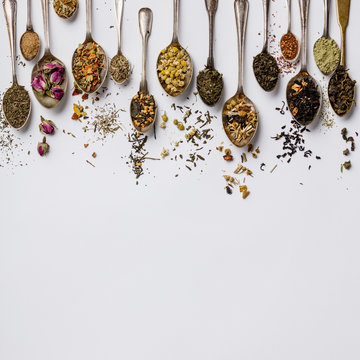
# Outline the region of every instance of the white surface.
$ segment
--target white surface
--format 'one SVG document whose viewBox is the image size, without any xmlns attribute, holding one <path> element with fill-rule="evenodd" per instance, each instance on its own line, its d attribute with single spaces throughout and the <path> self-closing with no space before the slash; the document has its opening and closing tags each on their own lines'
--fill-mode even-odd
<svg viewBox="0 0 360 360">
<path fill-rule="evenodd" d="M 291 164 L 282 164 L 274 158 L 282 146 L 269 138 L 291 119 L 280 115 L 274 108 L 281 105 L 289 76 L 283 79 L 276 94 L 265 94 L 257 85 L 251 69 L 252 58 L 262 46 L 262 9 L 260 0 L 251 0 L 247 33 L 245 87 L 249 97 L 257 104 L 261 118 L 261 128 L 255 142 L 261 149 L 260 159 L 249 163 L 256 173 L 249 183 L 251 195 L 245 202 L 236 191 L 232 198 L 224 193 L 223 169 L 232 170 L 236 164 L 225 164 L 215 147 L 225 140 L 220 120 L 213 122 L 216 138 L 212 143 L 213 151 L 201 173 L 182 169 L 178 178 L 174 177 L 178 167 L 168 159 L 148 164 L 152 175 L 145 175 L 137 186 L 122 157 L 129 153 L 129 145 L 121 133 L 103 146 L 98 142 L 85 150 L 83 145 L 88 139 L 81 130 L 81 125 L 71 120 L 72 102 L 70 93 L 61 109 L 45 111 L 34 101 L 30 128 L 21 135 L 28 167 L 1 168 L 0 285 L 0 360 L 151 359 L 185 359 L 318 360 L 359 359 L 360 281 L 358 220 L 359 214 L 359 149 L 352 155 L 353 169 L 341 175 L 339 170 L 344 144 L 339 133 L 344 124 L 352 131 L 358 130 L 358 108 L 348 120 L 336 119 L 336 126 L 329 131 L 317 124 L 307 136 L 307 144 L 322 160 L 294 158 Z M 149 85 L 159 104 L 160 111 L 169 109 L 172 99 L 165 98 L 157 81 L 154 65 L 159 51 L 170 42 L 172 30 L 172 1 L 133 1 L 126 2 L 123 31 L 123 51 L 135 66 L 131 83 L 112 99 L 120 107 L 126 109 L 140 82 L 141 39 L 138 31 L 137 10 L 144 5 L 153 8 L 154 20 L 149 53 Z M 223 101 L 234 94 L 237 82 L 236 34 L 232 0 L 220 0 L 216 22 L 216 65 L 223 72 L 226 86 Z M 193 57 L 196 75 L 206 62 L 208 25 L 203 1 L 183 0 L 181 6 L 180 39 Z M 83 0 L 74 22 L 65 23 L 52 12 L 50 18 L 52 51 L 70 67 L 72 52 L 85 36 L 85 4 Z M 94 0 L 93 35 L 111 57 L 116 51 L 115 21 L 112 1 Z M 359 26 L 355 15 L 360 13 L 360 2 L 353 0 L 348 35 L 348 65 L 354 78 L 359 79 L 357 67 L 360 54 L 358 43 Z M 60 131 L 50 139 L 52 148 L 47 159 L 36 155 L 36 144 L 41 138 L 37 128 L 40 114 L 55 121 Z M 3 49 L 1 58 L 1 90 L 10 86 L 8 42 L 4 17 L 0 15 L 0 33 Z M 311 1 L 309 42 L 311 47 L 322 32 L 322 0 Z M 159 156 L 162 147 L 177 139 L 177 132 L 170 125 L 165 132 L 159 129 L 157 141 L 150 139 L 149 148 L 152 155 Z M 271 9 L 279 36 L 286 27 L 285 1 L 271 1 Z M 33 1 L 33 19 L 35 30 L 43 37 L 39 1 Z M 19 0 L 18 39 L 25 28 L 25 0 Z M 19 81 L 28 87 L 32 64 L 19 68 Z M 340 41 L 333 0 L 330 34 Z M 294 31 L 299 34 L 298 3 L 293 1 Z M 84 162 L 94 150 L 98 153 L 95 169 Z M 322 78 L 309 55 L 309 69 L 318 79 Z M 128 112 L 121 116 L 128 131 L 130 127 Z M 61 134 L 63 128 L 76 134 L 77 139 Z M 260 162 L 267 163 L 266 172 L 260 173 Z M 114 95 L 117 88 L 109 80 L 109 87 Z M 268 171 L 277 163 L 278 167 L 272 175 Z M 220 115 L 220 105 L 213 113 Z"/>
</svg>

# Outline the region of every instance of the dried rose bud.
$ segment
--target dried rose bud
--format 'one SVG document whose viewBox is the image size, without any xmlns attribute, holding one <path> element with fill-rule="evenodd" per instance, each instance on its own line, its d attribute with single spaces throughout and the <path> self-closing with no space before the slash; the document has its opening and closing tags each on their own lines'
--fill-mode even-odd
<svg viewBox="0 0 360 360">
<path fill-rule="evenodd" d="M 40 156 L 44 156 L 49 150 L 50 146 L 46 143 L 46 137 L 44 137 L 42 142 L 39 142 L 37 148 L 37 150 Z"/>
<path fill-rule="evenodd" d="M 224 155 L 223 157 L 225 161 L 232 161 L 233 160 L 233 156 L 229 154 L 228 155 Z"/>
<path fill-rule="evenodd" d="M 54 133 L 56 127 L 54 123 L 50 120 L 45 120 L 41 115 L 41 122 L 39 125 L 40 132 L 50 135 Z"/>
</svg>

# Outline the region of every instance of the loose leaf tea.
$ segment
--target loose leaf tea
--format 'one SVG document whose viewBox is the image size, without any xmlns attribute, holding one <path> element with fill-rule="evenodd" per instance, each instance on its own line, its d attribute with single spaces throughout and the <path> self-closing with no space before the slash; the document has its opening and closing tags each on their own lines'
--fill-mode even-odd
<svg viewBox="0 0 360 360">
<path fill-rule="evenodd" d="M 59 17 L 66 19 L 70 18 L 75 12 L 78 6 L 78 0 L 53 0 L 53 6 L 55 11 Z"/>
<path fill-rule="evenodd" d="M 348 113 L 352 106 L 354 101 L 355 95 L 355 87 L 356 81 L 352 80 L 343 66 L 339 66 L 330 80 L 328 90 L 329 100 L 333 109 L 337 115 L 342 116 Z"/>
<path fill-rule="evenodd" d="M 129 78 L 130 72 L 130 64 L 126 57 L 125 57 L 121 55 L 117 55 L 112 58 L 112 59 L 110 63 L 110 69 L 111 75 L 115 82 L 120 83 L 124 81 Z"/>
<path fill-rule="evenodd" d="M 17 85 L 19 84 L 15 84 L 4 94 L 3 103 L 3 110 L 7 120 L 8 120 L 9 124 L 15 128 L 19 128 L 23 126 L 27 120 L 30 110 L 31 105 L 30 98 L 28 93 L 23 86 Z"/>
<path fill-rule="evenodd" d="M 154 121 L 155 112 L 156 108 L 154 99 L 152 95 L 145 95 L 140 90 L 134 98 L 131 104 L 131 115 L 133 123 L 136 129 L 140 131 L 143 131 L 151 125 Z"/>
<path fill-rule="evenodd" d="M 326 75 L 328 75 L 335 71 L 339 63 L 340 57 L 340 53 L 339 48 L 335 40 L 323 37 L 321 37 L 315 42 L 313 51 L 316 63 L 320 71 Z"/>
<path fill-rule="evenodd" d="M 280 44 L 281 51 L 285 59 L 290 61 L 295 59 L 299 51 L 299 43 L 296 37 L 292 33 L 288 33 L 284 35 L 283 35 L 281 39 Z"/>
<path fill-rule="evenodd" d="M 75 80 L 80 88 L 87 93 L 91 93 L 95 91 L 99 86 L 101 82 L 101 73 L 104 68 L 105 55 L 101 48 L 97 43 L 93 42 L 87 42 L 87 43 L 79 45 L 76 52 L 76 57 L 72 69 Z"/>
<path fill-rule="evenodd" d="M 212 68 L 207 67 L 200 72 L 197 78 L 197 89 L 202 99 L 206 104 L 211 106 L 217 103 L 221 96 L 223 88 L 223 80 L 222 75 L 217 70 Z"/>
<path fill-rule="evenodd" d="M 244 146 L 249 143 L 255 134 L 257 128 L 258 122 L 258 115 L 253 105 L 253 104 L 247 102 L 246 96 L 242 94 L 236 101 L 233 99 L 229 102 L 225 104 L 224 112 L 223 125 L 226 133 L 229 138 L 236 146 L 240 147 Z"/>
<path fill-rule="evenodd" d="M 276 61 L 269 53 L 263 52 L 255 56 L 253 63 L 253 68 L 255 76 L 260 86 L 266 91 L 270 91 L 274 89 L 277 83 L 279 74 L 279 69 Z"/>
<path fill-rule="evenodd" d="M 318 111 L 320 107 L 321 103 L 321 96 L 318 90 L 317 85 L 311 77 L 305 72 L 305 76 L 300 79 L 296 78 L 293 82 L 288 85 L 289 90 L 287 96 L 287 100 L 290 112 L 296 121 L 301 125 L 305 126 L 311 123 Z"/>
<path fill-rule="evenodd" d="M 26 31 L 21 38 L 20 45 L 21 51 L 23 55 L 26 60 L 32 60 L 37 54 L 39 50 L 40 44 L 40 40 L 38 34 L 32 31 Z"/>
</svg>

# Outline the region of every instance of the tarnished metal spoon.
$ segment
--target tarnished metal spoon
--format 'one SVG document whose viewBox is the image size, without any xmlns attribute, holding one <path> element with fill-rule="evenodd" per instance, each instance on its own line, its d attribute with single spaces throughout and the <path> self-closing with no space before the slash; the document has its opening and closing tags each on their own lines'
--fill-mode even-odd
<svg viewBox="0 0 360 360">
<path fill-rule="evenodd" d="M 179 51 L 183 50 L 188 58 L 189 68 L 185 75 L 184 84 L 179 91 L 173 92 L 168 88 L 166 82 L 161 80 L 159 76 L 160 71 L 159 68 L 161 65 L 161 58 L 162 52 L 160 53 L 158 58 L 157 63 L 158 78 L 163 89 L 171 96 L 175 97 L 181 95 L 188 87 L 192 79 L 193 73 L 193 65 L 192 60 L 188 52 L 180 45 L 179 40 L 178 34 L 179 16 L 179 4 L 180 0 L 173 0 L 174 11 L 173 28 L 173 35 L 172 40 L 165 50 L 166 53 L 170 48 L 175 47 L 179 49 Z"/>
<path fill-rule="evenodd" d="M 31 0 L 27 0 L 27 20 L 26 31 L 22 36 L 20 40 L 20 49 L 24 58 L 28 61 L 30 61 L 34 59 L 38 53 L 39 52 L 40 44 L 40 40 L 38 35 L 33 29 L 31 18 Z M 33 37 L 38 40 L 37 41 L 37 48 L 34 48 L 33 55 L 30 56 L 30 57 L 25 54 L 23 50 L 24 42 L 27 36 L 28 38 L 29 36 Z"/>
<path fill-rule="evenodd" d="M 254 104 L 245 94 L 243 88 L 243 73 L 244 51 L 245 37 L 248 12 L 248 0 L 235 0 L 234 5 L 237 29 L 238 49 L 238 89 L 235 95 L 228 100 L 226 102 L 223 108 L 222 115 L 223 124 L 225 132 L 229 139 L 235 146 L 242 147 L 250 143 L 254 137 L 258 127 L 258 115 Z M 254 115 L 254 121 L 247 131 L 245 130 L 248 126 L 244 121 L 245 115 L 250 112 Z M 229 122 L 229 118 L 233 117 L 234 121 Z M 238 106 L 238 107 L 235 113 L 232 109 Z"/>
<path fill-rule="evenodd" d="M 89 91 L 76 80 L 75 75 L 74 77 L 76 85 L 83 91 L 90 94 L 96 92 L 103 84 L 106 78 L 108 71 L 109 64 L 108 63 L 108 59 L 106 54 L 103 48 L 97 43 L 94 40 L 91 33 L 92 27 L 92 0 L 86 0 L 86 36 L 85 40 L 82 45 L 86 47 L 86 44 L 90 42 L 94 44 L 99 47 L 100 52 L 104 54 L 104 66 L 101 71 L 100 76 L 100 80 L 93 89 Z M 78 60 L 77 49 L 74 52 L 72 59 L 72 71 L 74 76 L 74 66 L 77 60 Z"/>
<path fill-rule="evenodd" d="M 301 125 L 305 126 L 310 124 L 316 119 L 320 112 L 322 105 L 322 94 L 321 89 L 319 85 L 315 79 L 308 73 L 307 68 L 307 34 L 308 22 L 309 0 L 299 0 L 299 4 L 301 17 L 301 34 L 302 32 L 301 41 L 301 68 L 299 73 L 290 80 L 288 84 L 286 93 L 287 97 L 287 101 L 290 111 L 292 111 L 291 107 L 289 101 L 292 87 L 296 81 L 301 82 L 309 79 L 315 84 L 317 91 L 317 95 L 319 98 L 319 106 L 317 110 L 313 115 L 306 123 L 300 120 L 302 114 L 300 108 L 295 116 L 293 112 L 292 112 L 293 118 Z M 314 99 L 309 99 L 304 97 L 303 100 L 304 103 L 310 102 Z"/>
<path fill-rule="evenodd" d="M 60 15 L 62 14 L 58 12 L 57 13 L 55 5 L 55 1 L 53 1 L 53 7 L 55 12 L 59 17 L 63 19 L 68 20 L 73 18 L 77 12 L 79 8 L 79 4 L 78 0 L 76 0 L 76 6 L 72 13 L 68 17 Z M 59 0 L 62 4 L 62 6 L 63 10 L 66 5 L 63 2 L 63 0 Z"/>
<path fill-rule="evenodd" d="M 50 50 L 49 29 L 49 0 L 41 0 L 43 18 L 44 28 L 45 48 L 43 57 L 35 65 L 32 71 L 31 79 L 33 80 L 36 76 L 43 65 L 55 62 L 57 63 L 65 69 L 63 75 L 64 79 L 62 83 L 59 87 L 63 90 L 64 94 L 60 100 L 51 97 L 45 94 L 42 94 L 33 88 L 34 95 L 41 105 L 47 108 L 53 108 L 57 106 L 62 100 L 65 96 L 68 80 L 66 68 L 64 63 L 53 55 Z"/>
<path fill-rule="evenodd" d="M 139 10 L 138 18 L 139 22 L 139 28 L 142 39 L 142 73 L 139 91 L 139 93 L 134 96 L 131 102 L 130 109 L 131 118 L 135 129 L 143 133 L 148 131 L 154 126 L 156 118 L 157 110 L 156 102 L 152 96 L 154 104 L 153 106 L 154 110 L 154 114 L 152 116 L 152 121 L 149 125 L 142 127 L 144 126 L 137 125 L 137 121 L 136 116 L 139 112 L 136 104 L 136 100 L 138 99 L 139 95 L 148 96 L 150 95 L 148 90 L 147 77 L 147 56 L 148 40 L 151 33 L 152 26 L 153 16 L 151 9 L 147 8 L 143 8 Z"/>
<path fill-rule="evenodd" d="M 3 99 L 3 103 L 7 96 L 11 93 L 16 93 L 18 92 L 24 94 L 27 99 L 28 97 L 28 112 L 24 119 L 21 122 L 20 126 L 15 126 L 15 120 L 12 114 L 5 111 L 4 106 L 3 107 L 4 115 L 9 125 L 18 130 L 25 126 L 29 118 L 31 111 L 31 105 L 30 98 L 28 93 L 23 86 L 18 85 L 16 73 L 15 54 L 15 42 L 16 24 L 17 4 L 16 0 L 3 0 L 3 5 L 8 31 L 10 46 L 10 50 L 12 70 L 12 76 L 13 78 L 12 85 L 5 93 Z M 22 104 L 17 102 L 13 102 L 13 107 L 22 106 Z M 20 119 L 16 119 L 17 122 Z"/>
</svg>

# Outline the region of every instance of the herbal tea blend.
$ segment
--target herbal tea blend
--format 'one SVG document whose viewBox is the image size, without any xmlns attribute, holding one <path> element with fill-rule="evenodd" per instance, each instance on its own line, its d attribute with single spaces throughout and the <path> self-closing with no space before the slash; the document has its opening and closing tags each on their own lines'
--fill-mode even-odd
<svg viewBox="0 0 360 360">
<path fill-rule="evenodd" d="M 223 123 L 225 131 L 231 141 L 237 146 L 241 147 L 249 143 L 255 133 L 257 127 L 258 119 L 258 115 L 253 105 L 246 102 L 246 97 L 242 94 L 237 101 L 233 100 L 227 105 L 226 110 L 225 117 Z"/>
<path fill-rule="evenodd" d="M 111 61 L 110 64 L 110 69 L 111 75 L 115 82 L 121 83 L 122 82 L 129 78 L 130 72 L 130 64 L 126 57 L 122 56 L 114 56 Z"/>
<path fill-rule="evenodd" d="M 33 59 L 37 54 L 39 50 L 40 42 L 40 40 L 38 34 L 32 31 L 26 31 L 21 38 L 20 45 L 21 51 L 25 59 Z"/>
<path fill-rule="evenodd" d="M 89 93 L 93 92 L 101 81 L 101 72 L 104 68 L 105 55 L 101 48 L 97 43 L 91 41 L 84 44 L 80 44 L 77 49 L 75 61 L 73 65 L 73 74 L 76 81 L 80 88 Z"/>
<path fill-rule="evenodd" d="M 281 51 L 285 59 L 291 61 L 295 59 L 296 58 L 299 51 L 299 43 L 296 37 L 296 36 L 291 33 L 286 33 L 288 34 L 283 35 L 281 39 L 280 44 Z"/>
<path fill-rule="evenodd" d="M 305 76 L 300 80 L 296 79 L 291 83 L 289 85 L 289 90 L 287 96 L 287 100 L 291 114 L 298 123 L 305 126 L 311 123 L 318 111 L 320 107 L 321 103 L 321 96 L 318 90 L 317 85 L 311 77 L 306 73 Z"/>
<path fill-rule="evenodd" d="M 217 70 L 212 68 L 207 67 L 200 72 L 197 78 L 197 89 L 201 97 L 206 104 L 211 106 L 217 103 L 221 96 L 222 91 L 223 87 L 223 80 L 222 75 Z"/>
<path fill-rule="evenodd" d="M 73 15 L 77 9 L 78 5 L 78 0 L 53 0 L 53 6 L 55 11 L 58 16 L 62 18 L 67 19 L 73 16 Z"/>
<path fill-rule="evenodd" d="M 313 50 L 316 63 L 320 71 L 326 75 L 333 73 L 337 67 L 339 63 L 340 57 L 340 53 L 339 48 L 335 40 L 323 37 L 320 37 L 316 42 Z"/>
<path fill-rule="evenodd" d="M 355 99 L 355 87 L 356 81 L 352 80 L 343 66 L 339 66 L 330 80 L 328 90 L 329 100 L 333 109 L 337 115 L 342 116 L 348 112 L 352 106 Z"/>
<path fill-rule="evenodd" d="M 133 99 L 131 106 L 132 106 L 131 111 L 132 120 L 136 129 L 142 130 L 150 126 L 154 121 L 155 112 L 156 108 L 155 107 L 155 103 L 154 99 L 152 95 L 146 95 L 139 91 L 137 95 Z"/>
<path fill-rule="evenodd" d="M 270 54 L 265 52 L 261 52 L 261 53 L 257 55 L 254 59 L 253 64 L 253 68 L 255 76 L 260 86 L 266 91 L 271 91 L 276 85 L 278 80 L 279 72 L 280 72 L 276 61 Z"/>
<path fill-rule="evenodd" d="M 19 128 L 23 126 L 27 120 L 30 110 L 31 105 L 30 98 L 28 93 L 23 86 L 19 86 L 18 84 L 14 84 L 10 89 L 6 91 L 3 100 L 3 110 L 6 117 L 11 126 L 15 128 Z"/>
</svg>

